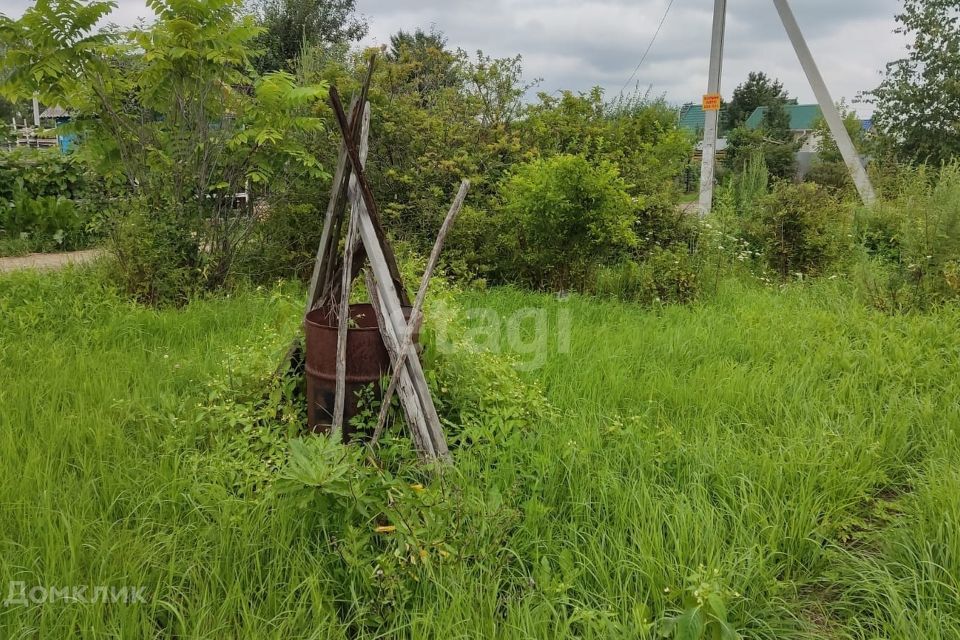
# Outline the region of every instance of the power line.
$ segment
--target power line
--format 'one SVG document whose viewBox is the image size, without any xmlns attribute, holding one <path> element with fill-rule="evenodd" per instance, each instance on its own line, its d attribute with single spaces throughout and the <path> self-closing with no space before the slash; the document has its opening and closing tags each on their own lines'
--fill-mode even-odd
<svg viewBox="0 0 960 640">
<path fill-rule="evenodd" d="M 675 0 L 670 0 L 663 16 L 652 38 L 639 62 L 628 79 L 624 84 L 620 92 L 621 96 L 627 87 L 634 79 L 637 73 L 645 61 L 657 39 L 674 4 Z"/>
</svg>

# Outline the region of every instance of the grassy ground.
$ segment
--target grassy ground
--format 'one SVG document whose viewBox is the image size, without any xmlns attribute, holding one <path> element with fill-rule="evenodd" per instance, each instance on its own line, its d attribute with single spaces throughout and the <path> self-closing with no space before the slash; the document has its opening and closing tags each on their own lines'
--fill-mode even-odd
<svg viewBox="0 0 960 640">
<path fill-rule="evenodd" d="M 204 383 L 240 345 L 296 327 L 297 297 L 275 292 L 250 292 L 161 312 L 131 307 L 83 274 L 13 274 L 0 281 L 0 580 L 35 587 L 144 586 L 145 603 L 55 602 L 0 605 L 0 637 L 328 638 L 379 637 L 642 638 L 668 628 L 667 618 L 694 611 L 672 631 L 681 638 L 730 627 L 746 638 L 960 638 L 960 511 L 959 310 L 914 317 L 889 317 L 863 309 L 837 283 L 777 292 L 725 286 L 716 299 L 697 307 L 645 310 L 622 304 L 531 295 L 507 290 L 458 294 L 457 302 L 474 313 L 467 330 L 501 319 L 498 346 L 518 359 L 526 383 L 540 386 L 553 408 L 529 424 L 493 405 L 490 443 L 475 435 L 458 455 L 458 476 L 444 482 L 480 494 L 487 518 L 467 510 L 459 525 L 478 551 L 444 563 L 406 568 L 389 590 L 376 581 L 383 571 L 328 522 L 294 502 L 250 500 L 235 495 L 198 476 L 195 464 L 197 407 L 210 400 Z M 390 607 L 369 601 L 372 580 Z"/>
</svg>

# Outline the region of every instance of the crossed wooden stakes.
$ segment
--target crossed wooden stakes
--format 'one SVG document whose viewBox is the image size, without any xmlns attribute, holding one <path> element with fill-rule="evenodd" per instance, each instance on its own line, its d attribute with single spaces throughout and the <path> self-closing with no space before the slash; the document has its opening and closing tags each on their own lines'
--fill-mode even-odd
<svg viewBox="0 0 960 640">
<path fill-rule="evenodd" d="M 414 342 L 423 318 L 422 309 L 429 283 L 445 239 L 462 207 L 469 187 L 469 181 L 464 180 L 438 234 L 408 319 L 404 315 L 403 308 L 409 301 L 392 248 L 385 234 L 377 206 L 364 170 L 369 147 L 370 105 L 366 99 L 373 67 L 373 59 L 359 96 L 351 104 L 349 122 L 335 86 L 330 88 L 330 101 L 342 136 L 338 160 L 307 300 L 306 313 L 325 304 L 338 304 L 338 331 L 335 399 L 330 436 L 336 436 L 343 428 L 346 379 L 346 359 L 350 289 L 366 256 L 373 271 L 366 274 L 368 291 L 381 334 L 391 360 L 390 382 L 383 396 L 377 424 L 371 442 L 374 446 L 382 435 L 394 390 L 398 393 L 414 445 L 422 461 L 450 461 L 450 454 Z M 347 202 L 348 198 L 350 207 L 342 261 L 335 261 Z"/>
</svg>

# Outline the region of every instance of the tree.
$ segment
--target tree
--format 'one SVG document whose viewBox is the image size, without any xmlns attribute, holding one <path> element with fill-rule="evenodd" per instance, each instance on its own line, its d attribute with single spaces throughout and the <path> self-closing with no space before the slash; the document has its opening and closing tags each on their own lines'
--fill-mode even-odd
<svg viewBox="0 0 960 640">
<path fill-rule="evenodd" d="M 307 113 L 325 94 L 323 85 L 297 86 L 292 76 L 281 71 L 256 78 L 250 65 L 249 43 L 260 31 L 250 16 L 240 16 L 240 0 L 150 0 L 149 5 L 158 16 L 154 24 L 125 31 L 94 31 L 95 25 L 113 9 L 113 2 L 69 0 L 39 0 L 18 20 L 0 19 L 0 40 L 7 49 L 1 64 L 9 73 L 0 90 L 13 99 L 37 93 L 43 103 L 64 105 L 76 114 L 75 123 L 84 139 L 81 150 L 98 162 L 103 173 L 119 174 L 125 179 L 133 204 L 121 207 L 112 221 L 120 225 L 128 208 L 139 210 L 138 227 L 124 238 L 142 238 L 154 230 L 161 234 L 164 247 L 177 245 L 172 253 L 160 252 L 157 264 L 133 270 L 150 278 L 167 269 L 183 274 L 184 286 L 212 289 L 224 284 L 238 248 L 247 238 L 254 222 L 253 212 L 234 210 L 234 194 L 268 182 L 291 165 L 304 168 L 321 178 L 324 174 L 314 155 L 300 141 L 297 134 L 323 129 L 322 120 Z M 145 294 L 137 282 L 124 282 L 138 294 L 153 300 L 153 286 Z M 117 250 L 118 258 L 137 261 L 141 252 Z"/>
<path fill-rule="evenodd" d="M 255 59 L 255 65 L 260 72 L 291 70 L 305 45 L 338 44 L 360 40 L 367 32 L 368 26 L 362 19 L 354 15 L 356 0 L 254 0 L 253 8 L 263 31 L 253 43 L 263 52 Z"/>
<path fill-rule="evenodd" d="M 725 111 L 725 129 L 732 129 L 742 126 L 758 107 L 770 107 L 776 104 L 786 104 L 790 99 L 782 84 L 779 80 L 772 80 L 763 72 L 750 72 L 747 81 L 737 87 L 734 91 L 732 99 Z"/>
<path fill-rule="evenodd" d="M 896 32 L 914 40 L 905 57 L 887 64 L 885 78 L 880 86 L 867 94 L 868 101 L 876 105 L 874 118 L 878 130 L 892 139 L 901 159 L 912 162 L 945 163 L 960 154 L 960 50 L 960 0 L 904 0 L 903 12 L 895 17 L 899 25 Z"/>
<path fill-rule="evenodd" d="M 790 121 L 790 115 L 782 102 L 775 102 L 766 108 L 762 117 L 761 127 L 768 136 L 780 140 L 787 140 L 791 138 Z"/>
<path fill-rule="evenodd" d="M 783 179 L 792 179 L 796 173 L 796 154 L 800 144 L 795 140 L 790 127 L 790 117 L 783 102 L 776 102 L 767 107 L 759 127 L 752 130 L 743 125 L 731 131 L 728 135 L 728 148 L 726 161 L 734 170 L 742 171 L 756 154 L 762 155 L 771 176 Z"/>
<path fill-rule="evenodd" d="M 462 86 L 463 80 L 462 70 L 465 61 L 462 52 L 453 52 L 447 49 L 447 40 L 443 33 L 433 28 L 429 33 L 417 28 L 414 32 L 400 31 L 390 37 L 390 48 L 387 54 L 387 59 L 395 64 L 400 80 L 408 85 L 407 89 L 420 95 L 422 107 L 430 106 L 434 94 L 444 89 Z"/>
<path fill-rule="evenodd" d="M 821 115 L 814 123 L 814 135 L 818 141 L 817 156 L 805 178 L 806 182 L 812 182 L 841 192 L 855 194 L 855 188 L 842 155 L 825 119 Z M 869 142 L 861 122 L 856 113 L 848 108 L 842 101 L 838 106 L 845 127 L 858 153 L 862 156 L 868 152 Z"/>
</svg>

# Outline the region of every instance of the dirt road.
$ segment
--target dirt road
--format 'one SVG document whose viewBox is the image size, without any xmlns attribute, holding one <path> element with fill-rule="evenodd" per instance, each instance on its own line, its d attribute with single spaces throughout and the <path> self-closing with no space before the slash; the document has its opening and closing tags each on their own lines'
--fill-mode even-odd
<svg viewBox="0 0 960 640">
<path fill-rule="evenodd" d="M 0 257 L 0 273 L 26 269 L 48 270 L 57 269 L 69 264 L 80 264 L 90 262 L 104 254 L 102 249 L 92 249 L 80 251 L 50 254 L 31 254 L 19 257 Z"/>
</svg>

